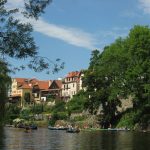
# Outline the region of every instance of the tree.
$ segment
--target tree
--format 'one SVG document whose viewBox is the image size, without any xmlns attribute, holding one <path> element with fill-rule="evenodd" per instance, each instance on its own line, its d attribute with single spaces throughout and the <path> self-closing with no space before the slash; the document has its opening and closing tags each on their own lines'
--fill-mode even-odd
<svg viewBox="0 0 150 150">
<path fill-rule="evenodd" d="M 126 78 L 127 83 L 126 83 L 131 95 L 133 95 L 133 105 L 134 111 L 138 114 L 135 116 L 134 123 L 144 123 L 148 124 L 148 122 L 150 122 L 150 96 L 150 28 L 147 26 L 140 26 L 138 25 L 131 29 L 128 37 L 127 38 L 127 43 L 126 48 L 128 49 L 129 57 L 131 58 L 129 67 L 127 69 L 125 78 Z"/>
<path fill-rule="evenodd" d="M 84 106 L 85 104 L 86 98 L 85 94 L 87 94 L 82 90 L 80 91 L 75 95 L 74 96 L 70 101 L 66 104 L 68 112 L 70 113 L 75 112 L 75 113 L 78 112 L 82 112 L 84 110 Z"/>
<path fill-rule="evenodd" d="M 103 114 L 102 119 L 105 124 L 104 126 L 108 127 L 108 125 L 114 121 L 117 111 L 117 106 L 120 106 L 120 102 L 119 97 L 124 94 L 124 76 L 126 68 L 128 63 L 127 58 L 128 58 L 125 51 L 123 47 L 125 43 L 123 39 L 119 38 L 114 43 L 109 46 L 105 47 L 103 52 L 101 54 L 96 52 L 95 50 L 92 54 L 91 62 L 89 67 L 85 74 L 84 81 L 85 87 L 87 87 L 88 97 L 87 101 L 86 106 L 89 110 L 91 113 L 96 114 L 100 106 L 102 106 L 103 111 L 102 109 Z"/>
<path fill-rule="evenodd" d="M 30 103 L 31 101 L 31 96 L 29 92 L 27 92 L 24 94 L 24 98 L 25 102 Z"/>
<path fill-rule="evenodd" d="M 8 59 L 11 58 L 19 59 L 24 59 L 29 60 L 27 66 L 21 65 L 17 67 L 9 64 L 7 67 L 12 67 L 11 69 L 12 71 L 17 70 L 25 69 L 25 67 L 29 67 L 31 69 L 38 72 L 47 69 L 47 73 L 51 70 L 51 66 L 53 68 L 52 72 L 56 72 L 63 68 L 64 64 L 60 62 L 60 59 L 56 59 L 56 62 L 51 61 L 49 58 L 45 57 L 38 56 L 38 48 L 36 45 L 32 36 L 32 33 L 33 29 L 31 24 L 29 23 L 24 23 L 19 20 L 20 19 L 14 18 L 15 14 L 23 14 L 22 18 L 23 17 L 28 18 L 38 19 L 39 16 L 44 12 L 44 8 L 52 1 L 50 0 L 26 0 L 24 4 L 25 5 L 25 9 L 21 9 L 17 8 L 15 9 L 7 10 L 5 6 L 8 2 L 4 0 L 0 2 L 0 17 L 1 15 L 0 22 L 0 56 L 3 61 L 8 62 L 9 62 Z"/>
<path fill-rule="evenodd" d="M 52 72 L 56 72 L 63 68 L 64 64 L 60 62 L 60 59 L 56 59 L 56 62 L 51 61 L 50 59 L 46 57 L 42 57 L 38 55 L 38 48 L 35 43 L 32 34 L 33 29 L 31 24 L 29 23 L 23 23 L 18 19 L 14 17 L 19 13 L 24 15 L 23 16 L 23 17 L 28 18 L 38 19 L 41 14 L 44 13 L 44 10 L 49 3 L 53 1 L 51 0 L 25 0 L 24 3 L 24 9 L 21 9 L 17 8 L 9 10 L 6 8 L 7 0 L 0 0 L 0 63 L 3 64 L 0 68 L 0 72 L 2 77 L 0 81 L 0 85 L 5 88 L 7 84 L 6 85 L 5 83 L 6 79 L 8 82 L 9 74 L 10 72 L 14 72 L 22 69 L 22 71 L 26 67 L 28 67 L 33 70 L 37 72 L 44 71 L 42 70 L 47 70 L 47 73 L 50 73 L 51 68 L 53 68 Z M 11 57 L 11 59 L 22 60 L 26 60 L 28 61 L 27 65 L 14 66 L 8 62 Z M 1 92 L 0 92 L 2 100 L 1 99 L 2 106 L 3 108 L 5 98 L 2 98 L 2 95 L 6 95 L 6 93 L 3 88 L 2 88 Z M 2 112 L 1 111 L 0 114 L 2 114 L 3 110 L 1 108 Z"/>
<path fill-rule="evenodd" d="M 127 46 L 130 57 L 131 58 L 129 67 L 128 68 L 126 74 L 126 79 L 128 84 L 128 88 L 130 89 L 132 95 L 134 95 L 134 106 L 137 107 L 141 107 L 144 103 L 144 105 L 150 103 L 150 28 L 147 26 L 136 26 L 132 29 L 131 30 L 127 39 Z"/>
<path fill-rule="evenodd" d="M 5 111 L 4 107 L 5 109 L 5 101 L 7 100 L 7 96 L 8 88 L 11 82 L 11 80 L 7 73 L 9 72 L 8 67 L 7 69 L 7 64 L 1 61 L 0 62 L 0 125 L 1 123 L 2 122 L 4 118 Z"/>
<path fill-rule="evenodd" d="M 121 105 L 120 99 L 125 98 L 131 94 L 133 98 L 133 102 L 134 106 L 132 111 L 135 111 L 135 117 L 133 117 L 135 123 L 145 120 L 150 121 L 148 108 L 150 108 L 150 48 L 150 28 L 146 26 L 136 26 L 130 30 L 129 36 L 124 39 L 119 38 L 115 42 L 104 48 L 104 50 L 101 54 L 96 51 L 93 51 L 91 60 L 90 65 L 88 69 L 85 73 L 85 76 L 83 81 L 84 85 L 87 89 L 87 99 L 86 106 L 92 114 L 96 114 L 97 111 L 100 105 L 103 113 L 102 117 L 102 121 L 106 124 L 103 126 L 108 127 L 109 123 L 114 123 L 117 113 L 117 106 Z"/>
</svg>

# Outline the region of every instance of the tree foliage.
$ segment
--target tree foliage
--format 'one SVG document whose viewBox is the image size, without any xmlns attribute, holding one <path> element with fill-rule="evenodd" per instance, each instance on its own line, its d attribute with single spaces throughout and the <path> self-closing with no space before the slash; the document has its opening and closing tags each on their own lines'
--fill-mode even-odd
<svg viewBox="0 0 150 150">
<path fill-rule="evenodd" d="M 86 99 L 85 93 L 86 94 L 85 92 L 81 90 L 82 91 L 80 91 L 75 95 L 74 96 L 66 105 L 67 106 L 67 110 L 71 113 L 74 112 L 75 113 L 80 112 L 81 113 L 84 109 L 84 107 Z"/>
<path fill-rule="evenodd" d="M 16 16 L 21 14 L 21 17 L 23 17 L 27 20 L 28 18 L 37 19 L 38 19 L 40 15 L 44 12 L 44 10 L 49 3 L 53 1 L 51 0 L 25 0 L 24 3 L 24 8 L 7 9 L 7 7 L 5 7 L 7 3 L 7 1 L 0 1 L 0 58 L 5 62 L 9 62 L 9 58 L 17 59 L 18 60 L 25 59 L 29 62 L 25 65 L 15 66 L 9 64 L 7 67 L 11 68 L 12 71 L 24 70 L 27 67 L 34 70 L 34 71 L 39 72 L 47 69 L 47 73 L 53 72 L 57 72 L 64 67 L 64 62 L 60 62 L 62 61 L 60 59 L 56 59 L 56 61 L 52 61 L 48 58 L 43 56 L 39 56 L 38 53 L 38 48 L 36 44 L 32 35 L 33 30 L 32 26 L 29 22 L 25 23 L 19 19 L 14 16 Z"/>
<path fill-rule="evenodd" d="M 90 61 L 90 65 L 88 69 L 85 73 L 85 76 L 83 82 L 85 87 L 87 87 L 87 97 L 86 108 L 88 108 L 91 113 L 96 114 L 99 106 L 102 106 L 102 123 L 105 123 L 104 127 L 109 125 L 109 124 L 114 122 L 117 115 L 118 114 L 117 107 L 121 105 L 120 99 L 125 98 L 131 94 L 134 98 L 133 102 L 134 104 L 133 110 L 143 109 L 145 105 L 150 105 L 150 46 L 150 28 L 147 26 L 135 26 L 132 30 L 131 28 L 129 35 L 124 39 L 120 38 L 110 45 L 105 47 L 102 53 L 96 50 L 92 52 L 92 56 Z"/>
<path fill-rule="evenodd" d="M 30 101 L 31 103 L 31 96 L 29 92 L 27 92 L 24 94 L 24 98 L 25 102 L 29 103 Z"/>
<path fill-rule="evenodd" d="M 36 44 L 32 35 L 33 30 L 32 26 L 29 21 L 26 23 L 22 21 L 18 18 L 16 16 L 20 15 L 26 19 L 36 19 L 36 21 L 43 12 L 44 14 L 44 10 L 49 3 L 53 1 L 51 0 L 24 0 L 24 7 L 22 8 L 15 8 L 9 9 L 6 7 L 8 3 L 7 4 L 7 0 L 0 0 L 0 98 L 1 96 L 0 102 L 1 106 L 0 104 L 1 109 L 0 113 L 3 117 L 4 111 L 4 101 L 6 100 L 6 96 L 8 84 L 7 84 L 9 80 L 10 82 L 9 73 L 10 73 L 18 71 L 23 70 L 27 67 L 34 70 L 34 71 L 39 72 L 45 70 L 48 74 L 52 72 L 54 73 L 57 72 L 64 67 L 64 63 L 59 59 L 56 59 L 56 61 L 52 61 L 48 58 L 47 57 L 39 56 L 38 52 L 38 48 Z M 12 60 L 22 60 L 27 62 L 23 64 L 19 63 L 21 65 L 17 66 L 15 66 L 10 62 L 10 58 L 12 62 Z"/>
<path fill-rule="evenodd" d="M 0 62 L 0 123 L 2 122 L 4 118 L 5 111 L 4 107 L 5 109 L 5 102 L 7 99 L 8 88 L 11 82 L 11 80 L 7 73 L 9 72 L 8 67 L 7 69 L 7 64 L 5 62 L 1 61 Z"/>
</svg>

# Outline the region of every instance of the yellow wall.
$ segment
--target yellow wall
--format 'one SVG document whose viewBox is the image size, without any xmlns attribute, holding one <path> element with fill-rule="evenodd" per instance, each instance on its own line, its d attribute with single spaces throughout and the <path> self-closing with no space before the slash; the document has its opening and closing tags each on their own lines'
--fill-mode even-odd
<svg viewBox="0 0 150 150">
<path fill-rule="evenodd" d="M 32 90 L 30 89 L 21 89 L 21 106 L 23 107 L 25 102 L 24 99 L 25 92 L 26 93 L 30 93 L 30 97 L 32 98 Z"/>
</svg>

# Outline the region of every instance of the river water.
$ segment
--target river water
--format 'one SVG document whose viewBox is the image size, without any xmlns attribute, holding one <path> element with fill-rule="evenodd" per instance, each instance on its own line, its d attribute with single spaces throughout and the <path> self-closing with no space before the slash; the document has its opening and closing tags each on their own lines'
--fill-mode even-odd
<svg viewBox="0 0 150 150">
<path fill-rule="evenodd" d="M 10 128 L 6 127 L 2 129 L 0 129 L 0 150 L 150 150 L 150 133 L 123 131 L 82 131 L 79 133 L 67 133 L 64 131 L 58 131 L 50 130 L 46 128 L 39 128 L 38 130 L 27 133 L 22 129 Z"/>
</svg>

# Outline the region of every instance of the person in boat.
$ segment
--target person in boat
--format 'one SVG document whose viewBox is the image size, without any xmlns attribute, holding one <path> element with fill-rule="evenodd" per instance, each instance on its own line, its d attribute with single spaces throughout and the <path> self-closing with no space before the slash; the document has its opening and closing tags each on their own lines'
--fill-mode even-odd
<svg viewBox="0 0 150 150">
<path fill-rule="evenodd" d="M 25 132 L 30 132 L 31 130 L 29 126 L 26 126 L 25 128 Z"/>
</svg>

